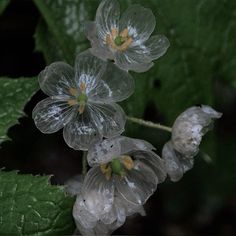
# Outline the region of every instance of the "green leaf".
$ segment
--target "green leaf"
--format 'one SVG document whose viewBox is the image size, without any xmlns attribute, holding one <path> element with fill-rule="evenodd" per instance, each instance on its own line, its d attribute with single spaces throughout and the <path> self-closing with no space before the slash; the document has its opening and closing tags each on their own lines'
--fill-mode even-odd
<svg viewBox="0 0 236 236">
<path fill-rule="evenodd" d="M 1 221 L 0 228 L 0 235 L 69 235 L 73 232 L 74 228 L 73 218 L 71 213 L 74 199 L 70 198 L 65 195 L 63 187 L 57 186 L 53 186 L 49 184 L 49 177 L 45 176 L 37 176 L 17 174 L 15 171 L 9 172 L 0 171 L 0 217 Z"/>
<path fill-rule="evenodd" d="M 24 78 L 16 79 L 4 78 L 0 78 L 0 143 L 5 140 L 8 139 L 7 134 L 7 130 L 12 126 L 18 123 L 18 118 L 24 115 L 23 109 L 25 105 L 29 100 L 34 93 L 38 90 L 38 82 L 36 78 Z"/>
<path fill-rule="evenodd" d="M 42 19 L 41 19 L 38 24 L 34 37 L 35 37 L 36 51 L 43 52 L 47 64 L 49 64 L 55 61 L 63 61 L 64 59 L 63 53 L 61 49 L 58 44 L 55 43 L 55 39 L 53 35 L 50 33 L 46 22 Z"/>
<path fill-rule="evenodd" d="M 235 77 L 233 74 L 233 68 L 235 64 L 234 44 L 236 33 L 235 27 L 236 19 L 235 13 L 236 7 L 235 1 L 231 0 L 226 0 L 220 4 L 214 0 L 195 0 L 191 1 L 185 0 L 168 0 L 164 1 L 156 0 L 155 14 L 157 19 L 158 28 L 167 35 L 171 42 L 171 46 L 166 55 L 162 59 L 158 61 L 153 69 L 156 73 L 156 80 L 160 80 L 160 88 L 153 88 L 153 99 L 161 112 L 163 113 L 168 123 L 171 124 L 179 113 L 180 113 L 188 107 L 197 104 L 205 104 L 214 105 L 215 97 L 214 91 L 216 80 L 224 80 L 230 82 L 233 86 L 236 82 Z"/>
<path fill-rule="evenodd" d="M 0 15 L 1 15 L 7 6 L 10 2 L 10 0 L 1 0 L 0 3 Z"/>
<path fill-rule="evenodd" d="M 49 36 L 53 36 L 53 40 L 57 47 L 53 48 L 55 49 L 59 47 L 63 54 L 64 58 L 68 63 L 73 64 L 76 53 L 81 52 L 89 46 L 88 42 L 84 34 L 83 26 L 83 22 L 87 20 L 92 20 L 96 11 L 96 7 L 99 1 L 97 0 L 90 0 L 92 1 L 82 0 L 79 1 L 75 0 L 70 1 L 52 0 L 47 1 L 43 0 L 33 0 L 41 12 L 49 27 L 49 34 L 45 35 L 45 43 L 48 39 L 52 40 Z M 38 33 L 35 37 L 40 37 Z"/>
</svg>

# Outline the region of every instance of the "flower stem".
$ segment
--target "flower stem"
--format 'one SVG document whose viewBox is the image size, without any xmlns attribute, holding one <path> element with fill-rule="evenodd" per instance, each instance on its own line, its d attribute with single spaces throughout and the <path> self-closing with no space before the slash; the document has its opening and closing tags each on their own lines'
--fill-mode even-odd
<svg viewBox="0 0 236 236">
<path fill-rule="evenodd" d="M 85 175 L 86 175 L 87 171 L 87 151 L 83 151 L 82 162 L 82 174 Z"/>
<path fill-rule="evenodd" d="M 155 123 L 141 119 L 133 117 L 131 117 L 127 116 L 127 120 L 140 125 L 152 128 L 163 130 L 169 132 L 173 131 L 172 130 L 172 128 L 170 127 Z"/>
</svg>

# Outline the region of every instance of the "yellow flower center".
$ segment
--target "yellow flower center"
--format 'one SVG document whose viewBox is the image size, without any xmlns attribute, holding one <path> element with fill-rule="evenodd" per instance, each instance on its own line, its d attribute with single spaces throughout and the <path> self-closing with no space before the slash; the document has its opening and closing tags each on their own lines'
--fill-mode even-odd
<svg viewBox="0 0 236 236">
<path fill-rule="evenodd" d="M 106 43 L 112 48 L 119 51 L 125 51 L 129 47 L 133 40 L 132 39 L 129 35 L 128 29 L 126 27 L 122 32 L 118 33 L 118 30 L 116 28 L 112 28 L 111 30 L 111 34 L 107 35 L 106 39 Z"/>
<path fill-rule="evenodd" d="M 69 94 L 75 97 L 75 99 L 71 99 L 67 101 L 70 106 L 78 105 L 79 103 L 79 110 L 78 108 L 79 114 L 82 114 L 84 111 L 86 103 L 88 99 L 87 95 L 86 94 L 86 84 L 83 82 L 81 82 L 79 88 L 80 86 L 80 92 L 75 88 L 70 88 L 69 90 Z"/>
<path fill-rule="evenodd" d="M 123 155 L 118 158 L 114 159 L 110 162 L 105 164 L 101 164 L 100 167 L 100 168 L 102 172 L 105 176 L 107 180 L 111 180 L 110 179 L 113 173 L 121 177 L 123 177 L 126 175 L 126 171 L 129 170 L 133 169 L 134 165 L 134 162 L 131 157 L 126 155 Z"/>
</svg>

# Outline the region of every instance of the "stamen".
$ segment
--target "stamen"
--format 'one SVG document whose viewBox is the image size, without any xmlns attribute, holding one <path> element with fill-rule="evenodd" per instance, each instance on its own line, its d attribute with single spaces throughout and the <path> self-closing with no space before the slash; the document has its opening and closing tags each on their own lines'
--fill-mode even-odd
<svg viewBox="0 0 236 236">
<path fill-rule="evenodd" d="M 73 106 L 78 104 L 77 100 L 73 99 L 71 99 L 67 101 L 70 106 Z"/>
<path fill-rule="evenodd" d="M 106 164 L 102 164 L 101 163 L 100 168 L 102 172 L 105 176 L 107 180 L 110 180 L 112 172 L 112 170 L 110 166 L 111 165 Z"/>
<path fill-rule="evenodd" d="M 106 38 L 106 44 L 111 45 L 112 43 L 111 35 L 107 35 Z"/>
<path fill-rule="evenodd" d="M 78 94 L 78 90 L 75 88 L 69 88 L 69 93 L 73 96 L 77 96 Z"/>
<path fill-rule="evenodd" d="M 112 48 L 117 49 L 117 46 L 114 41 L 111 35 L 108 35 L 106 39 L 106 43 L 112 47 Z"/>
<path fill-rule="evenodd" d="M 86 90 L 86 84 L 83 82 L 81 82 L 79 86 L 82 93 L 83 92 Z"/>
<path fill-rule="evenodd" d="M 134 162 L 130 156 L 127 156 L 125 155 L 120 157 L 122 157 L 122 162 L 126 169 L 129 170 L 133 169 L 134 167 Z"/>
<path fill-rule="evenodd" d="M 128 28 L 125 28 L 120 34 L 120 36 L 124 38 L 128 38 Z"/>
<path fill-rule="evenodd" d="M 132 38 L 128 38 L 127 41 L 126 41 L 120 46 L 119 50 L 121 51 L 125 51 L 129 46 L 132 42 L 133 41 Z"/>
<path fill-rule="evenodd" d="M 79 114 L 82 114 L 84 112 L 87 100 L 88 100 L 86 93 L 85 94 L 86 88 L 86 84 L 83 82 L 81 82 L 79 86 L 79 87 L 81 91 L 80 95 L 79 92 L 77 89 L 73 88 L 69 88 L 69 92 L 71 95 L 76 97 L 76 99 L 71 99 L 67 101 L 70 106 L 78 105 L 79 103 L 79 107 L 78 110 Z"/>
<path fill-rule="evenodd" d="M 129 33 L 128 28 L 125 28 L 119 35 L 116 28 L 112 28 L 111 30 L 111 34 L 107 35 L 106 38 L 106 43 L 112 47 L 110 48 L 112 48 L 119 51 L 124 51 L 129 47 L 133 40 L 130 36 L 129 38 Z"/>
<path fill-rule="evenodd" d="M 113 38 L 113 39 L 117 37 L 118 36 L 118 32 L 116 28 L 112 28 L 111 30 L 111 34 Z"/>
</svg>

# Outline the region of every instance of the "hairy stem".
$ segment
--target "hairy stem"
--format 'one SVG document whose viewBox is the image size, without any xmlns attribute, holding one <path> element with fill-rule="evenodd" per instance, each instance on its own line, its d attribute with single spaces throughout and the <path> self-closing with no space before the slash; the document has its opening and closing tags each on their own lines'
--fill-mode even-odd
<svg viewBox="0 0 236 236">
<path fill-rule="evenodd" d="M 82 174 L 85 175 L 86 175 L 87 171 L 87 151 L 83 151 L 82 162 Z"/>
<path fill-rule="evenodd" d="M 155 123 L 141 119 L 133 117 L 131 117 L 127 116 L 127 120 L 131 122 L 136 123 L 140 125 L 152 128 L 163 130 L 169 132 L 173 131 L 172 130 L 172 128 L 170 127 Z"/>
</svg>

